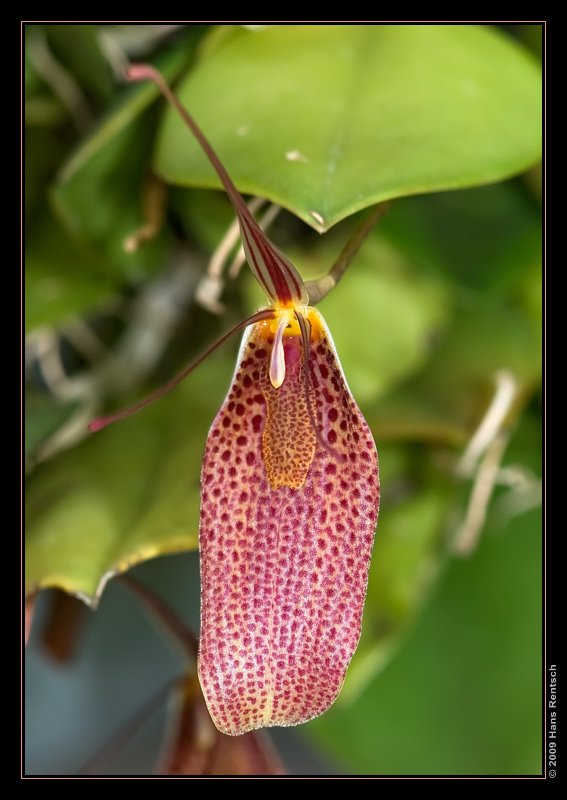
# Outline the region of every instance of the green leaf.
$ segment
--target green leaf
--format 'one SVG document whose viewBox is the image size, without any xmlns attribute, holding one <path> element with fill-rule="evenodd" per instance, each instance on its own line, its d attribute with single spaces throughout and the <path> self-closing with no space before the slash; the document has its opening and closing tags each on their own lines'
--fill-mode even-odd
<svg viewBox="0 0 567 800">
<path fill-rule="evenodd" d="M 31 478 L 27 492 L 26 517 L 26 593 L 38 588 L 59 587 L 95 606 L 109 577 L 149 558 L 197 547 L 200 467 L 207 431 L 220 401 L 219 389 L 227 383 L 231 367 L 228 359 L 217 359 L 158 403 L 127 420 L 91 436 L 80 445 L 38 468 Z"/>
<path fill-rule="evenodd" d="M 95 253 L 87 251 L 69 237 L 51 213 L 45 209 L 33 227 L 33 231 L 26 246 L 25 285 L 26 295 L 25 318 L 26 331 L 45 325 L 57 325 L 72 317 L 86 313 L 98 304 L 109 299 L 120 286 L 119 276 L 109 273 L 107 262 Z"/>
<path fill-rule="evenodd" d="M 179 87 L 180 97 L 212 143 L 240 191 L 263 196 L 291 210 L 317 230 L 325 230 L 352 213 L 386 198 L 476 185 L 495 181 L 527 169 L 541 154 L 541 73 L 533 57 L 495 29 L 464 25 L 282 25 L 254 32 L 238 29 L 215 45 Z M 166 181 L 183 185 L 218 187 L 218 180 L 187 129 L 172 110 L 168 110 L 158 141 L 154 166 Z"/>
</svg>

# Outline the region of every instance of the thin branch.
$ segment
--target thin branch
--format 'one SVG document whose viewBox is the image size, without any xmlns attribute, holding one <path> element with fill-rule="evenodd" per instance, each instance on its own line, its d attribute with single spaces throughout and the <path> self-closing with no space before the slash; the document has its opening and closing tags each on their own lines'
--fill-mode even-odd
<svg viewBox="0 0 567 800">
<path fill-rule="evenodd" d="M 501 370 L 495 374 L 496 389 L 490 405 L 477 428 L 460 460 L 457 470 L 458 474 L 465 476 L 472 474 L 478 460 L 497 435 L 510 411 L 513 403 L 518 393 L 518 382 L 512 373 L 507 370 Z"/>
<path fill-rule="evenodd" d="M 196 660 L 198 652 L 198 639 L 182 621 L 173 609 L 157 595 L 145 586 L 128 575 L 122 574 L 116 579 L 137 596 L 150 616 L 158 622 L 161 629 L 165 629 L 173 638 L 185 657 Z"/>
<path fill-rule="evenodd" d="M 500 431 L 498 435 L 491 441 L 479 466 L 464 521 L 458 530 L 452 545 L 453 552 L 461 556 L 469 555 L 476 546 L 481 532 L 485 524 L 488 506 L 494 490 L 498 475 L 501 460 L 509 440 L 509 433 Z"/>
<path fill-rule="evenodd" d="M 120 729 L 77 773 L 78 777 L 96 774 L 109 760 L 125 747 L 146 721 L 165 701 L 173 689 L 184 680 L 184 676 L 177 676 L 165 685 L 126 723 Z"/>
<path fill-rule="evenodd" d="M 475 547 L 485 522 L 488 506 L 500 474 L 500 463 L 510 437 L 510 432 L 504 427 L 518 393 L 518 383 L 513 374 L 505 369 L 495 374 L 496 387 L 492 401 L 472 437 L 457 467 L 457 474 L 466 477 L 474 474 L 474 483 L 465 518 L 457 532 L 452 547 L 453 551 L 460 555 L 468 555 Z"/>
<path fill-rule="evenodd" d="M 384 201 L 374 207 L 353 232 L 328 274 L 321 279 L 305 282 L 309 297 L 310 305 L 317 305 L 338 283 L 362 244 L 378 222 L 384 215 L 391 205 L 391 201 Z"/>
</svg>

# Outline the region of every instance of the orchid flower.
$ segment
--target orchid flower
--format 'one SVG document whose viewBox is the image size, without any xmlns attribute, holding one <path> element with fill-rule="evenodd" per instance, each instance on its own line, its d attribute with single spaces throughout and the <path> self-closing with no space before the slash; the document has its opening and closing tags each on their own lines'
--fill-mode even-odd
<svg viewBox="0 0 567 800">
<path fill-rule="evenodd" d="M 185 120 L 217 172 L 237 214 L 247 262 L 271 303 L 230 332 L 246 328 L 229 392 L 209 431 L 202 468 L 200 528 L 201 620 L 198 673 L 208 710 L 219 731 L 235 735 L 266 726 L 287 726 L 305 722 L 327 711 L 339 693 L 358 641 L 379 504 L 378 461 L 373 437 L 348 388 L 330 333 L 321 315 L 310 303 L 309 292 L 295 267 L 261 230 L 203 133 L 158 73 L 146 65 L 132 65 L 127 71 L 128 80 L 152 79 Z M 143 406 L 170 389 L 202 361 L 206 354 L 155 395 L 131 409 L 91 423 L 93 431 Z"/>
</svg>

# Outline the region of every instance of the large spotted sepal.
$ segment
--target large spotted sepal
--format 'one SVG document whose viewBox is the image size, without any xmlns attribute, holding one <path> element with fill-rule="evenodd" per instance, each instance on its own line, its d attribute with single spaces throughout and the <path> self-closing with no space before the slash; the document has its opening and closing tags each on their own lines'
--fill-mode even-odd
<svg viewBox="0 0 567 800">
<path fill-rule="evenodd" d="M 378 513 L 379 491 L 377 455 L 372 435 L 349 390 L 329 332 L 320 314 L 314 308 L 305 308 L 310 331 L 308 351 L 296 319 L 278 317 L 258 322 L 246 329 L 230 391 L 209 432 L 203 464 L 200 531 L 202 601 L 199 676 L 212 719 L 222 732 L 235 735 L 265 726 L 284 726 L 302 723 L 324 712 L 337 697 L 359 638 L 371 552 Z"/>
</svg>

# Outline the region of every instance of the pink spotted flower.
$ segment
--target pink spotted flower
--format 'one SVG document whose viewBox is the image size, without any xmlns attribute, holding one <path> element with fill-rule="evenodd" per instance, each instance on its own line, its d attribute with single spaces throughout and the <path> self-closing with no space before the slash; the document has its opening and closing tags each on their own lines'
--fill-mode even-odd
<svg viewBox="0 0 567 800">
<path fill-rule="evenodd" d="M 207 706 L 217 729 L 227 734 L 241 734 L 261 727 L 294 725 L 307 721 L 327 710 L 337 697 L 358 642 L 379 503 L 378 461 L 373 437 L 350 392 L 329 331 L 319 312 L 309 304 L 307 289 L 295 267 L 268 239 L 256 222 L 202 132 L 159 75 L 151 68 L 139 64 L 128 69 L 129 80 L 153 79 L 188 124 L 214 166 L 235 208 L 248 263 L 271 303 L 236 329 L 247 324 L 229 392 L 208 434 L 202 468 L 200 529 L 201 619 L 198 673 Z M 123 412 L 92 424 L 93 431 L 122 416 Z M 168 390 L 192 369 L 196 363 L 159 393 Z"/>
</svg>

